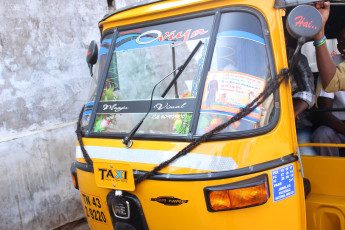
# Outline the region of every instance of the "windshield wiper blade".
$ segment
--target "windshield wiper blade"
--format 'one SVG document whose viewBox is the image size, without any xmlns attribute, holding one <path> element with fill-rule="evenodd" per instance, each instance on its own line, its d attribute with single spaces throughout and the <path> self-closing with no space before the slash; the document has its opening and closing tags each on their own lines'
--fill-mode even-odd
<svg viewBox="0 0 345 230">
<path fill-rule="evenodd" d="M 203 43 L 204 42 L 200 41 L 199 42 L 190 54 L 189 56 L 183 64 L 179 67 L 178 68 L 179 71 L 169 84 L 168 86 L 161 96 L 162 97 L 164 98 L 168 92 L 175 83 L 176 81 L 182 73 L 193 57 Z"/>
<path fill-rule="evenodd" d="M 179 71 L 170 83 L 168 87 L 162 95 L 162 97 L 164 97 L 176 81 L 188 64 L 200 47 L 203 43 L 204 42 L 200 41 L 199 42 L 193 50 L 187 59 L 182 65 L 175 69 L 170 73 L 158 82 L 154 87 L 151 94 L 150 105 L 148 110 L 144 117 L 140 120 L 138 124 L 131 130 L 127 136 L 122 139 L 122 143 L 128 148 L 130 148 L 131 147 L 133 143 L 131 139 L 140 127 L 150 111 L 152 106 L 153 96 L 155 89 L 157 86 L 159 84 L 177 70 Z"/>
<path fill-rule="evenodd" d="M 148 110 L 144 117 L 140 120 L 138 124 L 131 130 L 127 136 L 122 139 L 122 143 L 128 148 L 130 148 L 131 147 L 133 142 L 131 140 L 134 135 L 140 127 L 145 119 L 149 113 L 151 109 L 152 106 L 153 96 L 155 89 L 157 86 L 159 84 L 168 77 L 176 71 L 182 67 L 181 65 L 180 67 L 179 67 L 175 69 L 170 73 L 162 79 L 157 83 L 156 84 L 153 89 L 151 94 L 150 105 Z"/>
</svg>

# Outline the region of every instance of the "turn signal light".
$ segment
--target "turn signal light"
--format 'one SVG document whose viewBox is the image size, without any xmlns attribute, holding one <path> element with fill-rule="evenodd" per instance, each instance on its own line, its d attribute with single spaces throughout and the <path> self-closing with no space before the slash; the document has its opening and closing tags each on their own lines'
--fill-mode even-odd
<svg viewBox="0 0 345 230">
<path fill-rule="evenodd" d="M 79 190 L 79 187 L 77 177 L 77 175 L 75 163 L 76 162 L 72 163 L 71 168 L 71 175 L 74 187 Z"/>
<path fill-rule="evenodd" d="M 212 212 L 242 208 L 260 205 L 266 203 L 269 197 L 269 191 L 267 175 L 265 174 L 257 177 L 242 181 L 224 185 L 210 187 L 204 188 L 208 210 Z"/>
<path fill-rule="evenodd" d="M 78 189 L 77 181 L 75 176 L 72 172 L 71 175 L 74 187 L 77 189 Z"/>
</svg>

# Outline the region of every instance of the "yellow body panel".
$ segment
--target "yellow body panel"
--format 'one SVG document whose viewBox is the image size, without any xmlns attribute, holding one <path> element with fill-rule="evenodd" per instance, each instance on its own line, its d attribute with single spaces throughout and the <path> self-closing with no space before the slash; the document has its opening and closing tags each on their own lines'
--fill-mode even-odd
<svg viewBox="0 0 345 230">
<path fill-rule="evenodd" d="M 105 230 L 109 229 L 113 229 L 110 215 L 108 210 L 106 197 L 109 192 L 109 190 L 97 187 L 95 181 L 94 174 L 77 169 L 78 180 L 82 203 L 86 218 L 91 229 L 101 229 Z M 95 212 L 93 211 L 98 211 L 103 212 L 105 217 L 105 221 L 96 220 L 95 215 L 90 214 Z M 100 202 L 100 208 L 97 201 L 94 206 L 93 202 L 92 202 L 93 198 L 98 198 Z"/>
<path fill-rule="evenodd" d="M 307 197 L 306 201 L 308 228 L 308 230 L 326 230 L 330 229 L 343 230 L 345 229 L 345 169 L 345 159 L 336 157 L 307 156 L 303 156 L 302 159 L 305 173 L 305 177 L 309 179 L 311 183 L 311 194 Z"/>
<path fill-rule="evenodd" d="M 142 204 L 146 219 L 149 229 L 163 229 L 167 230 L 180 229 L 276 229 L 284 230 L 297 229 L 305 229 L 304 208 L 304 197 L 296 195 L 290 197 L 279 202 L 279 205 L 272 200 L 272 190 L 270 190 L 271 197 L 266 204 L 249 208 L 212 213 L 207 210 L 203 188 L 209 186 L 232 183 L 232 182 L 254 177 L 257 175 L 266 174 L 270 175 L 271 171 L 265 171 L 258 174 L 248 175 L 236 178 L 228 179 L 206 181 L 184 182 L 176 182 L 147 180 L 138 186 L 133 194 L 137 196 Z M 113 190 L 102 188 L 98 188 L 95 183 L 94 177 L 92 173 L 88 173 L 78 170 L 78 180 L 81 185 L 79 189 L 81 193 L 96 197 L 102 197 L 102 201 L 106 199 L 106 195 Z M 185 200 L 189 202 L 178 206 L 167 206 L 157 202 L 151 201 L 151 198 L 167 195 L 176 197 Z M 109 226 L 94 220 L 91 216 L 87 216 L 88 223 L 92 229 L 110 229 Z M 303 185 L 301 180 L 296 180 L 296 194 L 303 194 Z M 295 175 L 299 175 L 298 168 L 298 163 L 294 163 Z M 272 184 L 271 178 L 269 175 L 269 184 Z M 85 202 L 82 197 L 83 206 L 85 206 Z M 103 208 L 105 213 L 108 208 Z M 289 224 L 285 223 L 289 220 Z"/>
</svg>

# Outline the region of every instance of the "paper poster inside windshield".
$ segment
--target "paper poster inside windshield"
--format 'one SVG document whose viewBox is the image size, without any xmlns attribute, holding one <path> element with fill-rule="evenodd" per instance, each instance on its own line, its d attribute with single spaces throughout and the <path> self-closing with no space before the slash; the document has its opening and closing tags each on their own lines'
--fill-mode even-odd
<svg viewBox="0 0 345 230">
<path fill-rule="evenodd" d="M 201 107 L 201 111 L 206 112 L 215 112 L 226 113 L 232 115 L 236 114 L 249 103 L 253 101 L 263 90 L 265 86 L 265 80 L 260 78 L 242 73 L 226 71 L 221 71 L 217 72 L 209 72 L 205 86 L 203 97 L 203 102 Z M 253 121 L 259 121 L 261 113 L 261 105 L 246 117 Z"/>
<path fill-rule="evenodd" d="M 120 35 L 116 42 L 117 43 L 116 48 L 117 51 L 123 50 L 140 48 L 152 46 L 165 45 L 178 46 L 187 42 L 191 40 L 197 40 L 207 38 L 210 36 L 210 31 L 212 20 L 210 20 L 210 17 L 204 17 L 200 18 L 197 18 L 175 22 L 141 28 L 120 32 Z"/>
</svg>

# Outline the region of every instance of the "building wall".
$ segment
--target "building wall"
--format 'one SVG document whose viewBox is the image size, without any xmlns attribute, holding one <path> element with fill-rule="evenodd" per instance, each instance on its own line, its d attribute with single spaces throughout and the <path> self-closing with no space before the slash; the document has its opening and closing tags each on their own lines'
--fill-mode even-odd
<svg viewBox="0 0 345 230">
<path fill-rule="evenodd" d="M 70 174 L 70 166 L 75 158 L 76 138 L 75 134 L 76 122 L 82 106 L 87 100 L 88 90 L 91 80 L 86 61 L 87 48 L 91 40 L 95 40 L 99 43 L 100 35 L 97 24 L 107 12 L 139 1 L 111 0 L 78 0 L 74 1 L 66 0 L 58 0 L 44 1 L 40 0 L 12 1 L 0 0 L 0 119 L 0 188 L 0 229 L 53 229 L 84 217 L 78 190 L 74 189 Z"/>
<path fill-rule="evenodd" d="M 78 191 L 74 189 L 70 175 L 70 165 L 75 157 L 76 138 L 74 133 L 76 121 L 83 103 L 86 101 L 91 78 L 86 63 L 86 53 L 89 42 L 93 39 L 99 41 L 100 35 L 97 25 L 99 20 L 108 12 L 108 5 L 106 0 L 101 1 L 91 0 L 58 0 L 44 1 L 40 0 L 12 1 L 0 0 L 0 119 L 0 188 L 0 229 L 53 229 L 67 223 L 84 217 Z"/>
</svg>

